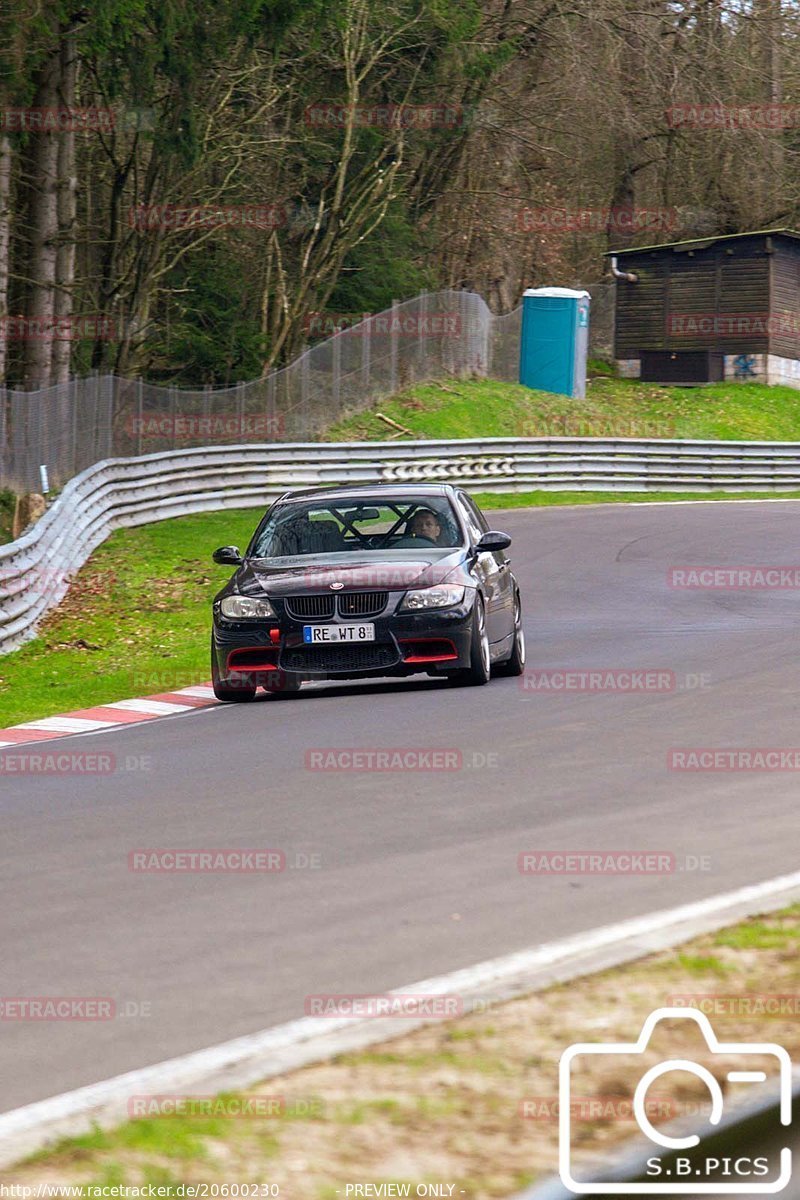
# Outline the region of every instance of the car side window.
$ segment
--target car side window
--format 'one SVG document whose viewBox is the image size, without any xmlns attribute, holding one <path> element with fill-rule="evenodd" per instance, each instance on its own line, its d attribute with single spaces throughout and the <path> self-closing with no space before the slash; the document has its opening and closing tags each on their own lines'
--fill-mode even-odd
<svg viewBox="0 0 800 1200">
<path fill-rule="evenodd" d="M 489 531 L 489 526 L 485 518 L 471 497 L 467 493 L 462 493 L 463 499 L 469 511 L 471 511 L 479 529 L 483 532 Z"/>
<path fill-rule="evenodd" d="M 471 543 L 475 545 L 479 542 L 484 530 L 481 529 L 476 517 L 472 511 L 472 506 L 466 503 L 466 497 L 460 492 L 457 498 L 461 514 L 465 522 Z"/>
</svg>

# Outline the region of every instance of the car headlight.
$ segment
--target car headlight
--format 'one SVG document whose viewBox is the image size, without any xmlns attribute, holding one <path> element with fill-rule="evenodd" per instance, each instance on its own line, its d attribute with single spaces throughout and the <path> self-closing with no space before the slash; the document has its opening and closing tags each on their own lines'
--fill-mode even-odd
<svg viewBox="0 0 800 1200">
<path fill-rule="evenodd" d="M 400 610 L 422 610 L 443 608 L 457 605 L 463 601 L 465 590 L 464 586 L 448 585 L 439 585 L 431 587 L 407 592 L 405 597 L 400 606 Z"/>
<path fill-rule="evenodd" d="M 220 605 L 221 615 L 229 619 L 275 618 L 277 614 L 268 600 L 235 595 L 224 598 Z"/>
</svg>

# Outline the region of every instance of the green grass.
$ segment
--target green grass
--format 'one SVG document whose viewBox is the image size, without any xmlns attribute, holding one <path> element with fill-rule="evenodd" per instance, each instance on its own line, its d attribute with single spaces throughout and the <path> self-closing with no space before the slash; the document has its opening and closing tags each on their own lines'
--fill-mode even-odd
<svg viewBox="0 0 800 1200">
<path fill-rule="evenodd" d="M 478 505 L 486 511 L 536 506 L 540 507 L 610 503 L 619 504 L 694 501 L 712 501 L 800 499 L 800 491 L 790 491 L 778 493 L 754 492 L 731 493 L 718 491 L 712 492 L 618 492 L 584 491 L 569 492 L 553 491 L 535 491 L 520 493 L 484 493 L 471 491 Z"/>
<path fill-rule="evenodd" d="M 779 919 L 755 921 L 723 931 L 715 938 L 715 945 L 742 950 L 777 949 L 797 948 L 798 941 L 800 941 L 800 929 L 793 927 L 786 928 Z"/>
<path fill-rule="evenodd" d="M 232 571 L 211 563 L 211 552 L 222 544 L 247 544 L 260 514 L 254 510 L 192 516 L 114 533 L 79 572 L 62 607 L 47 619 L 38 638 L 14 653 L 0 657 L 0 727 L 40 717 L 130 697 L 173 690 L 209 679 L 210 602 Z"/>
<path fill-rule="evenodd" d="M 729 969 L 718 957 L 711 955 L 691 955 L 682 953 L 677 956 L 677 961 L 682 969 L 691 975 L 703 976 L 710 973 L 722 977 L 729 973 Z"/>
<path fill-rule="evenodd" d="M 586 400 L 577 400 L 493 380 L 450 380 L 419 385 L 377 404 L 374 409 L 355 414 L 331 426 L 326 440 L 389 440 L 398 432 L 379 418 L 378 412 L 398 423 L 418 438 L 447 439 L 499 436 L 563 436 L 646 437 L 736 440 L 800 440 L 800 391 L 788 387 L 727 383 L 694 388 L 674 388 L 600 375 L 606 364 L 595 364 L 596 375 L 589 380 Z"/>
</svg>

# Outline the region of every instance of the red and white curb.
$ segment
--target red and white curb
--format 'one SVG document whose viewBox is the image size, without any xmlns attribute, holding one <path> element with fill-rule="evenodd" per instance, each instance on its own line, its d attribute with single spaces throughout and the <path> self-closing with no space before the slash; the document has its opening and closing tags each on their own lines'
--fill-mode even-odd
<svg viewBox="0 0 800 1200">
<path fill-rule="evenodd" d="M 128 699 L 22 723 L 0 730 L 0 749 L 86 733 L 100 732 L 121 726 L 135 724 L 219 705 L 210 683 L 141 698 Z"/>
</svg>

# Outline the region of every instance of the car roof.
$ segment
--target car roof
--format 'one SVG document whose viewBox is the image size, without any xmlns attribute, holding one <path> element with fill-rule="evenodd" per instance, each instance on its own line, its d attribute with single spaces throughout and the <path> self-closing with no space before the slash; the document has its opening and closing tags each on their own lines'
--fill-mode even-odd
<svg viewBox="0 0 800 1200">
<path fill-rule="evenodd" d="M 451 496 L 454 490 L 451 484 L 418 483 L 382 484 L 360 484 L 287 491 L 280 496 L 276 502 L 292 502 L 311 498 L 349 501 L 365 498 L 375 499 L 383 495 L 399 498 L 422 496 Z"/>
</svg>

